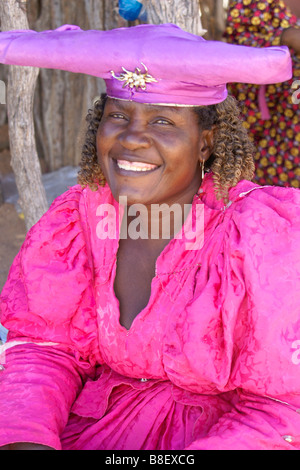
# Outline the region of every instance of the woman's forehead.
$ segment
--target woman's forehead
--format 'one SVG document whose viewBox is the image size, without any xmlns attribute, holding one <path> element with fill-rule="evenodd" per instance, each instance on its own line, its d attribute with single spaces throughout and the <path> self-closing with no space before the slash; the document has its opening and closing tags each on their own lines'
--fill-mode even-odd
<svg viewBox="0 0 300 470">
<path fill-rule="evenodd" d="M 112 107 L 121 111 L 138 111 L 144 114 L 151 114 L 155 113 L 162 114 L 172 114 L 180 116 L 186 116 L 190 114 L 190 113 L 194 114 L 196 107 L 182 106 L 177 106 L 161 105 L 155 104 L 141 103 L 130 100 L 122 100 L 108 97 L 106 102 L 105 107 Z"/>
</svg>

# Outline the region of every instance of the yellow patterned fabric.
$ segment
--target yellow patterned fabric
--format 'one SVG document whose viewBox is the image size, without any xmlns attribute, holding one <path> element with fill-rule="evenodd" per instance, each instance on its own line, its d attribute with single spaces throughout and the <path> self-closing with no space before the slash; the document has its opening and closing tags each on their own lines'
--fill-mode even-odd
<svg viewBox="0 0 300 470">
<path fill-rule="evenodd" d="M 231 84 L 229 90 L 241 103 L 244 126 L 248 129 L 256 147 L 256 169 L 255 182 L 262 185 L 270 185 L 289 186 L 300 188 L 300 73 L 300 57 L 291 51 L 293 60 L 293 78 L 287 82 L 267 85 L 263 91 L 259 86 L 243 84 Z M 245 0 L 241 1 L 230 1 L 226 27 L 224 36 L 227 42 L 258 47 L 276 46 L 280 44 L 280 38 L 284 29 L 291 27 L 297 27 L 297 19 L 281 0 L 270 0 L 260 1 Z M 263 99 L 266 105 L 267 115 L 262 114 L 259 97 L 263 92 Z"/>
</svg>

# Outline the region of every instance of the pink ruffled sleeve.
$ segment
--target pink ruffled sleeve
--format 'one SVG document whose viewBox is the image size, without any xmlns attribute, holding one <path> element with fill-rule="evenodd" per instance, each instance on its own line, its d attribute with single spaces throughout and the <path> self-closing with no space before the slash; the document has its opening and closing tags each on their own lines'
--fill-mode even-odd
<svg viewBox="0 0 300 470">
<path fill-rule="evenodd" d="M 239 396 L 232 411 L 223 415 L 216 425 L 212 427 L 206 437 L 194 441 L 187 449 L 214 450 L 220 449 L 253 450 L 300 449 L 300 192 L 290 188 L 255 188 L 228 209 L 228 223 L 224 238 L 224 249 L 217 261 L 222 284 L 215 302 L 221 307 L 223 344 L 218 348 L 222 364 L 226 364 L 226 370 L 217 369 L 214 381 L 218 392 L 237 391 Z"/>
<path fill-rule="evenodd" d="M 8 280 L 1 294 L 0 313 L 0 321 L 9 331 L 7 343 L 2 346 L 0 380 L 0 413 L 1 419 L 0 446 L 16 442 L 33 442 L 60 449 L 59 436 L 66 424 L 70 409 L 86 378 L 93 374 L 93 367 L 96 361 L 101 362 L 98 348 L 96 319 L 92 286 L 92 267 L 87 252 L 87 243 L 81 215 L 85 211 L 81 188 L 75 186 L 54 201 L 49 210 L 29 232 L 23 245 L 11 268 Z"/>
</svg>

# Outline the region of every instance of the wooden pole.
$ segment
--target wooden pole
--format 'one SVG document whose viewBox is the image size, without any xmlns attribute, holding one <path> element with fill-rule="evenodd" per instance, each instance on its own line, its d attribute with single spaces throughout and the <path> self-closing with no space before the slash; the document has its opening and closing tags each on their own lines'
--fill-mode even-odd
<svg viewBox="0 0 300 470">
<path fill-rule="evenodd" d="M 156 24 L 165 23 L 173 23 L 185 30 L 196 35 L 202 35 L 203 31 L 201 19 L 199 0 L 166 0 L 162 1 L 158 0 L 148 0 L 146 4 L 147 8 L 147 22 Z"/>
<path fill-rule="evenodd" d="M 33 105 L 34 93 L 39 69 L 30 67 L 10 66 L 8 76 L 7 99 L 7 106 L 11 159 L 11 163 L 15 176 L 17 188 L 19 193 L 20 205 L 23 211 L 27 230 L 38 221 L 48 208 L 45 190 L 42 182 L 40 165 L 37 153 L 35 139 L 33 115 Z M 0 4 L 0 11 L 2 31 L 21 29 L 28 29 L 28 24 L 26 10 L 26 5 L 27 1 L 7 0 L 2 0 Z"/>
</svg>

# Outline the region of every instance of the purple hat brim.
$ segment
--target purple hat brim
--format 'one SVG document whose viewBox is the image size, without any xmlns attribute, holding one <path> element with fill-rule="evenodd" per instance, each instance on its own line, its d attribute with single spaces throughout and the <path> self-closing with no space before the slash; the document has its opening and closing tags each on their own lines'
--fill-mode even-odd
<svg viewBox="0 0 300 470">
<path fill-rule="evenodd" d="M 90 30 L 85 32 L 76 26 L 66 25 L 54 31 L 37 32 L 28 30 L 4 32 L 0 33 L 0 63 L 63 70 L 76 73 L 82 73 L 103 78 L 106 82 L 108 95 L 120 99 L 130 99 L 141 102 L 148 103 L 187 105 L 207 105 L 221 102 L 227 97 L 226 84 L 236 82 L 262 85 L 286 81 L 292 77 L 292 66 L 289 49 L 284 46 L 261 48 L 234 45 L 215 41 L 206 41 L 201 37 L 190 34 L 171 24 L 162 25 L 143 25 L 106 31 Z M 143 71 L 145 65 L 149 74 L 155 81 L 146 84 L 146 89 L 125 87 L 123 82 L 115 77 L 119 77 L 123 70 L 134 72 L 137 67 Z"/>
</svg>

